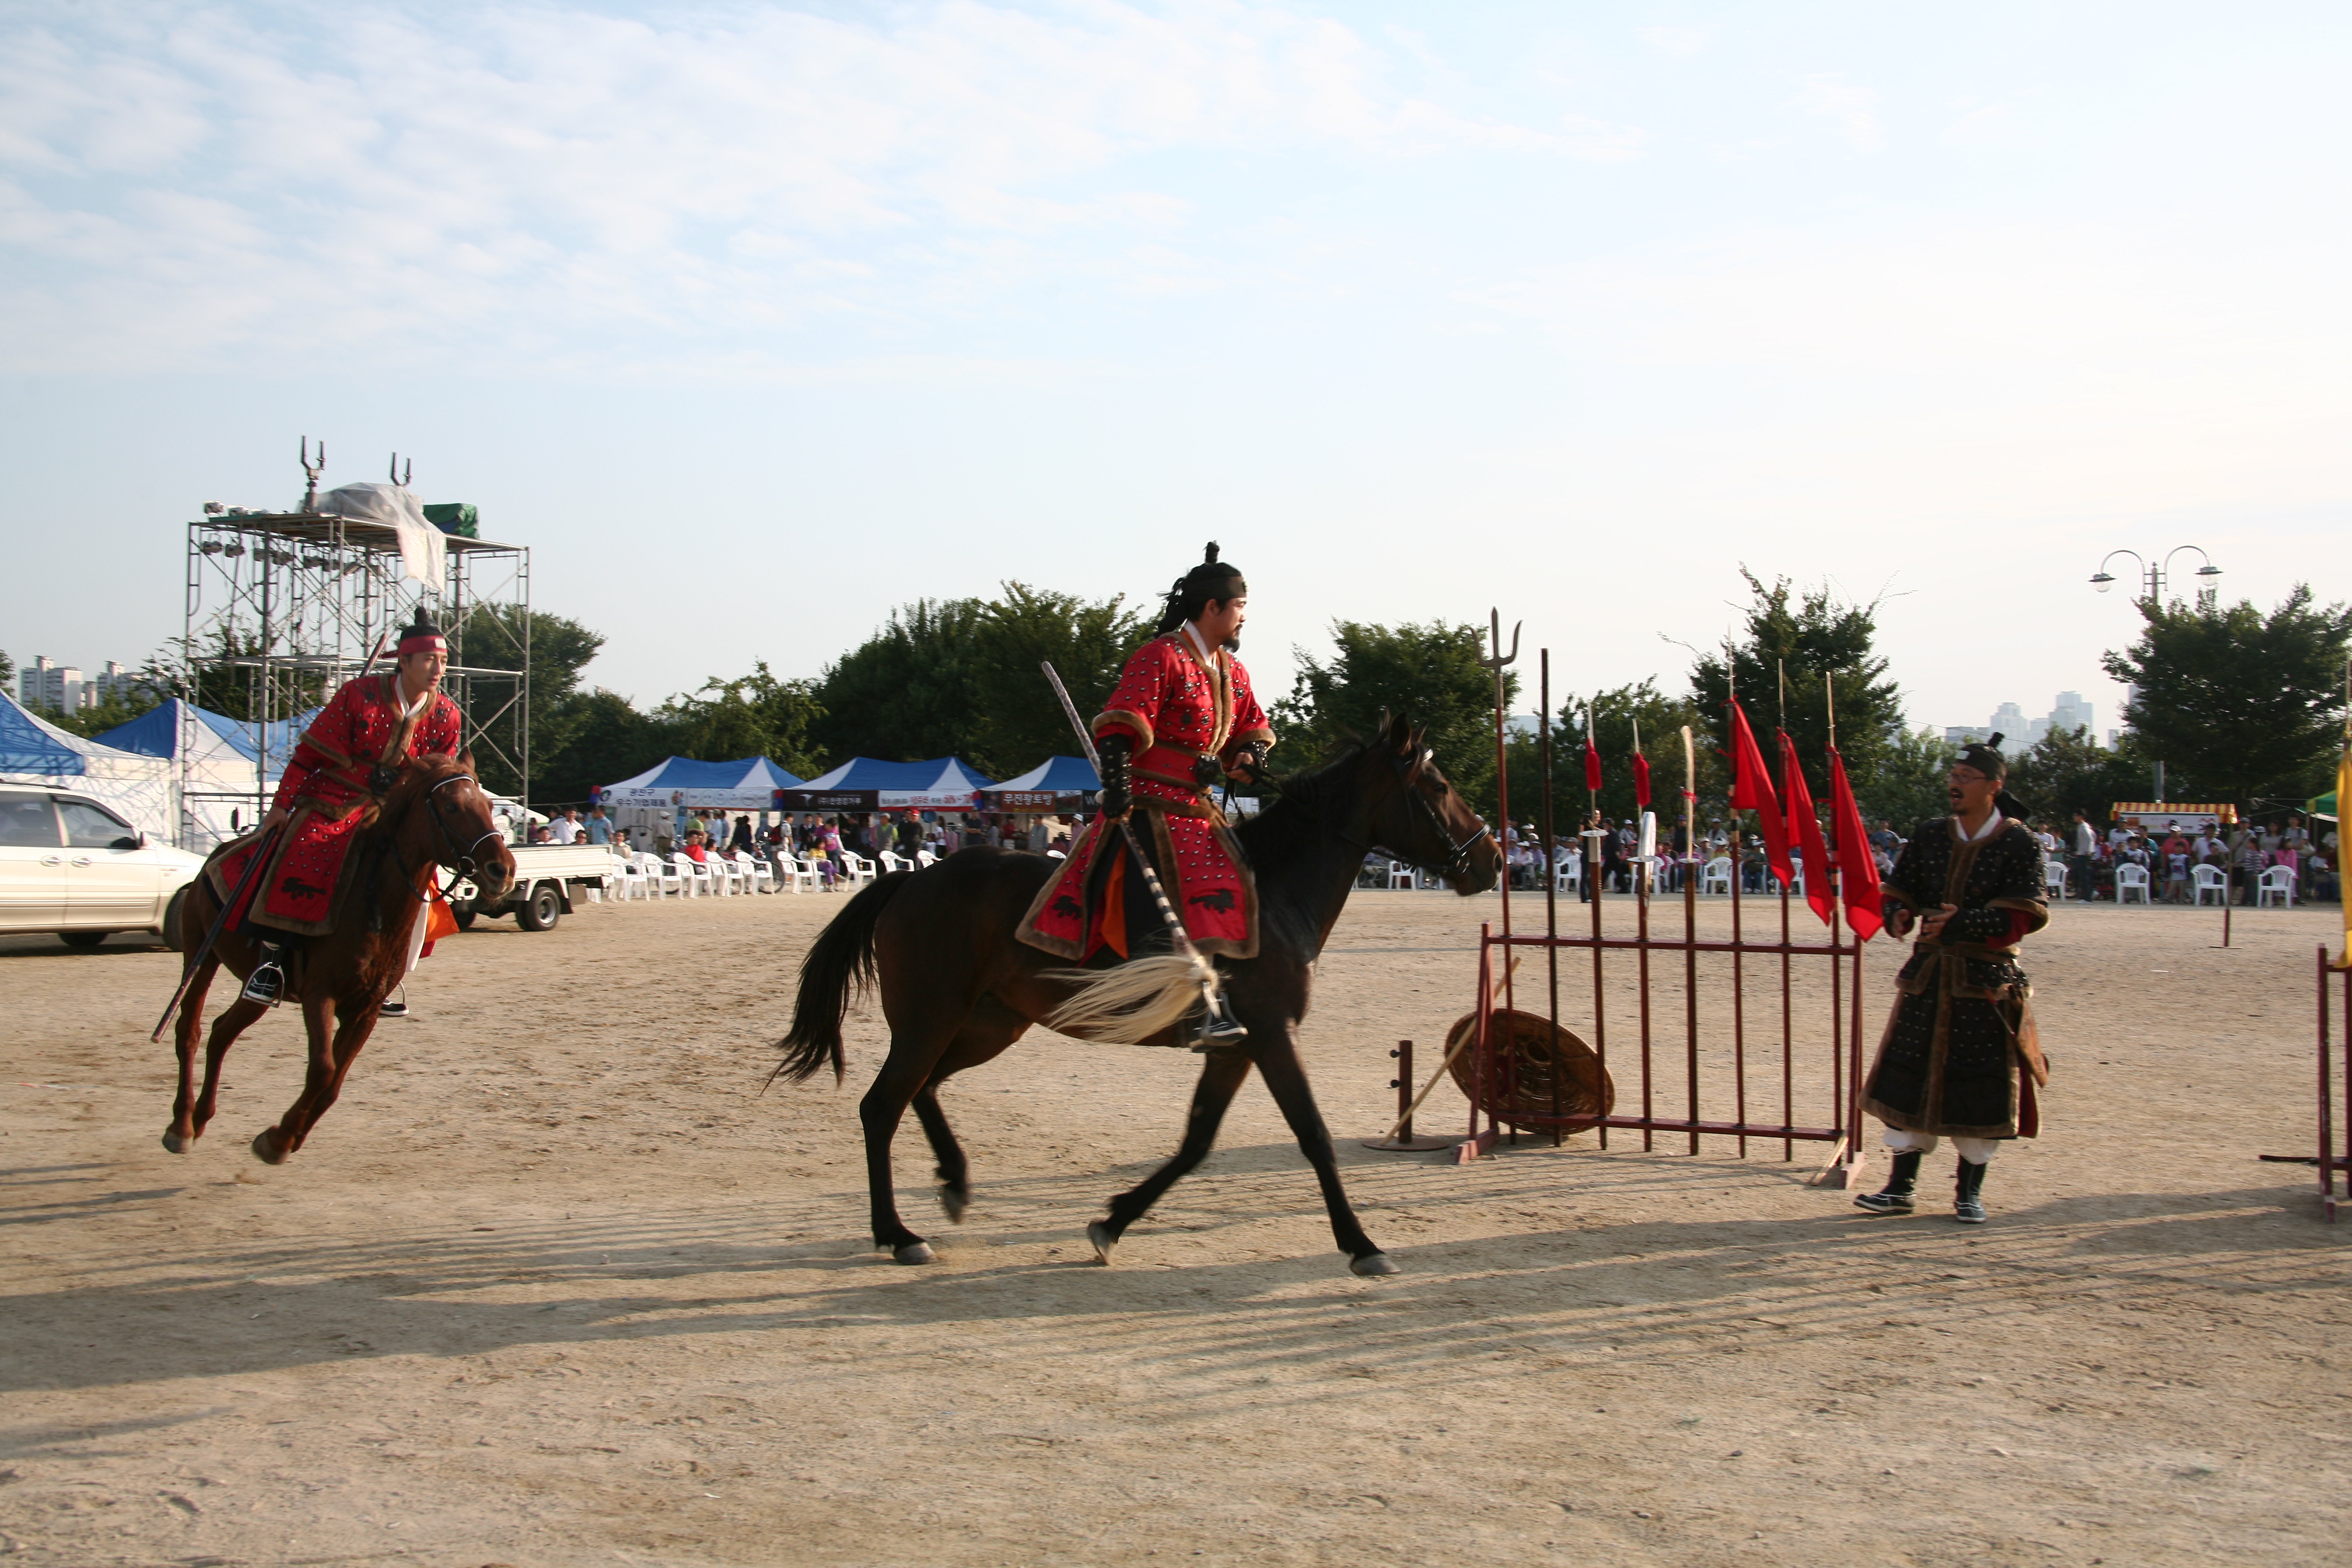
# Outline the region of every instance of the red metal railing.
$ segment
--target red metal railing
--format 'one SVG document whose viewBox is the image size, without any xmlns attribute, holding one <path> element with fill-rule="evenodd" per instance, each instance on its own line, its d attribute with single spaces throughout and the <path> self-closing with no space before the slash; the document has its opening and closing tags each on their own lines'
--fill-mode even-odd
<svg viewBox="0 0 2352 1568">
<path fill-rule="evenodd" d="M 2317 1184 L 2326 1217 L 2333 1224 L 2340 1204 L 2335 1190 L 2337 1173 L 2344 1174 L 2347 1200 L 2352 1198 L 2352 969 L 2332 969 L 2325 943 L 2316 954 L 2317 1069 Z M 2340 990 L 2336 1006 L 2330 1009 L 2331 983 Z M 2336 1121 L 2340 1103 L 2341 1125 Z"/>
</svg>

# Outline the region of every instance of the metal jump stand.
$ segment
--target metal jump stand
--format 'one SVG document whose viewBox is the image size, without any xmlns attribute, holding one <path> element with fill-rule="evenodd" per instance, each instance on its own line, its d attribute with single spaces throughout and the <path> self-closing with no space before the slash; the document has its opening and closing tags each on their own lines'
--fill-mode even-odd
<svg viewBox="0 0 2352 1568">
<path fill-rule="evenodd" d="M 377 643 L 425 608 L 444 629 L 451 647 L 443 687 L 463 715 L 463 735 L 492 786 L 529 800 L 530 550 L 524 547 L 446 535 L 446 586 L 438 594 L 403 577 L 398 531 L 392 525 L 317 511 L 317 480 L 324 461 L 323 442 L 314 460 L 305 440 L 300 457 L 308 482 L 302 507 L 290 511 L 211 513 L 187 525 L 182 691 L 184 700 L 197 705 L 196 668 L 236 671 L 256 756 L 254 787 L 231 789 L 193 776 L 193 735 L 181 736 L 181 842 L 195 849 L 200 831 L 191 805 L 207 800 L 251 813 L 247 826 L 268 810 L 271 772 L 281 767 L 295 738 L 284 722 L 310 710 L 362 669 Z M 519 670 L 468 665 L 465 658 L 467 636 L 494 616 L 520 647 Z"/>
</svg>

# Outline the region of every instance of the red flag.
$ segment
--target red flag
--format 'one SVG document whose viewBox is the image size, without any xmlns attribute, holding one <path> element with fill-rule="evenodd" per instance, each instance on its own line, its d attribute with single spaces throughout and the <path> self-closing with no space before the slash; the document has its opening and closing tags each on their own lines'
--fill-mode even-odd
<svg viewBox="0 0 2352 1568">
<path fill-rule="evenodd" d="M 1839 752 L 1832 748 L 1829 752 L 1832 794 L 1832 822 L 1839 852 L 1842 896 L 1846 906 L 1848 921 L 1861 941 L 1866 941 L 1884 928 L 1881 881 L 1874 857 Z"/>
<path fill-rule="evenodd" d="M 1733 773 L 1730 805 L 1735 808 L 1757 811 L 1769 865 L 1785 885 L 1793 885 L 1795 875 L 1785 837 L 1785 823 L 1763 758 L 1740 705 L 1735 698 L 1728 702 Z"/>
<path fill-rule="evenodd" d="M 1652 804 L 1652 789 L 1650 766 L 1645 757 L 1636 749 L 1632 757 L 1637 811 L 1647 811 Z"/>
<path fill-rule="evenodd" d="M 1600 756 L 1588 733 L 1584 747 L 1584 763 L 1585 778 L 1589 791 L 1597 793 L 1602 786 L 1602 774 Z"/>
<path fill-rule="evenodd" d="M 1778 732 L 1782 754 L 1782 798 L 1786 805 L 1789 837 L 1801 850 L 1805 876 L 1805 899 L 1814 913 L 1827 924 L 1832 922 L 1835 901 L 1827 855 L 1816 813 L 1791 740 L 1784 731 Z"/>
</svg>

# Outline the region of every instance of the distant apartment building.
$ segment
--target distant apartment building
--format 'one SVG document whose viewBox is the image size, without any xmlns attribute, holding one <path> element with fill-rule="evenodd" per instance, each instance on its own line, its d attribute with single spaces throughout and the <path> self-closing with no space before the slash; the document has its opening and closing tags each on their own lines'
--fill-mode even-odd
<svg viewBox="0 0 2352 1568">
<path fill-rule="evenodd" d="M 2013 752 L 2039 743 L 2052 733 L 2071 734 L 2079 730 L 2095 733 L 2094 706 L 2075 691 L 2062 691 L 2056 695 L 2051 712 L 2045 717 L 2028 719 L 2017 702 L 2002 702 L 1985 725 L 1947 727 L 1942 733 L 1947 743 L 1957 746 L 1987 741 L 1995 731 L 2004 735 L 2004 747 Z M 2108 742 L 2111 750 L 2115 740 L 2111 732 Z"/>
<path fill-rule="evenodd" d="M 26 707 L 70 712 L 96 706 L 112 697 L 130 698 L 141 688 L 139 676 L 117 661 L 109 661 L 98 676 L 88 676 L 79 668 L 56 664 L 44 656 L 36 656 L 19 673 L 18 700 Z"/>
<path fill-rule="evenodd" d="M 85 706 L 85 678 L 79 668 L 57 665 L 44 656 L 37 656 L 19 671 L 19 701 L 28 708 L 74 711 Z"/>
</svg>

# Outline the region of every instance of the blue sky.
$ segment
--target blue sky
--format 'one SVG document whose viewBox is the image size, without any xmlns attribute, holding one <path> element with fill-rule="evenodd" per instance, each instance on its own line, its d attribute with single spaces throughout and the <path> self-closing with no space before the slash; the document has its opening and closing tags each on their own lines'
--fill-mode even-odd
<svg viewBox="0 0 2352 1568">
<path fill-rule="evenodd" d="M 2038 714 L 2063 687 L 2116 709 L 2096 657 L 2130 635 L 2129 606 L 2084 585 L 2106 550 L 2205 546 L 2231 592 L 2270 603 L 2298 577 L 2339 598 L 2351 506 L 2346 12 L 2324 5 L 1311 5 L 1085 4 L 1019 5 L 0 5 L 0 492 L 11 519 L 0 647 L 82 663 L 141 658 L 179 628 L 183 525 L 203 501 L 289 503 L 298 434 L 331 442 L 330 481 L 375 478 L 396 447 L 428 500 L 475 500 L 489 534 L 534 546 L 537 602 L 610 637 L 592 678 L 647 701 L 751 663 L 811 674 L 907 599 L 1023 579 L 1090 594 L 1150 594 L 1215 537 L 1253 578 L 1252 662 L 1274 690 L 1332 619 L 1524 619 L 1567 690 L 1681 671 L 1731 620 L 1740 564 L 1885 600 L 1883 638 L 1919 723 L 1977 722 L 2005 699 Z"/>
</svg>

